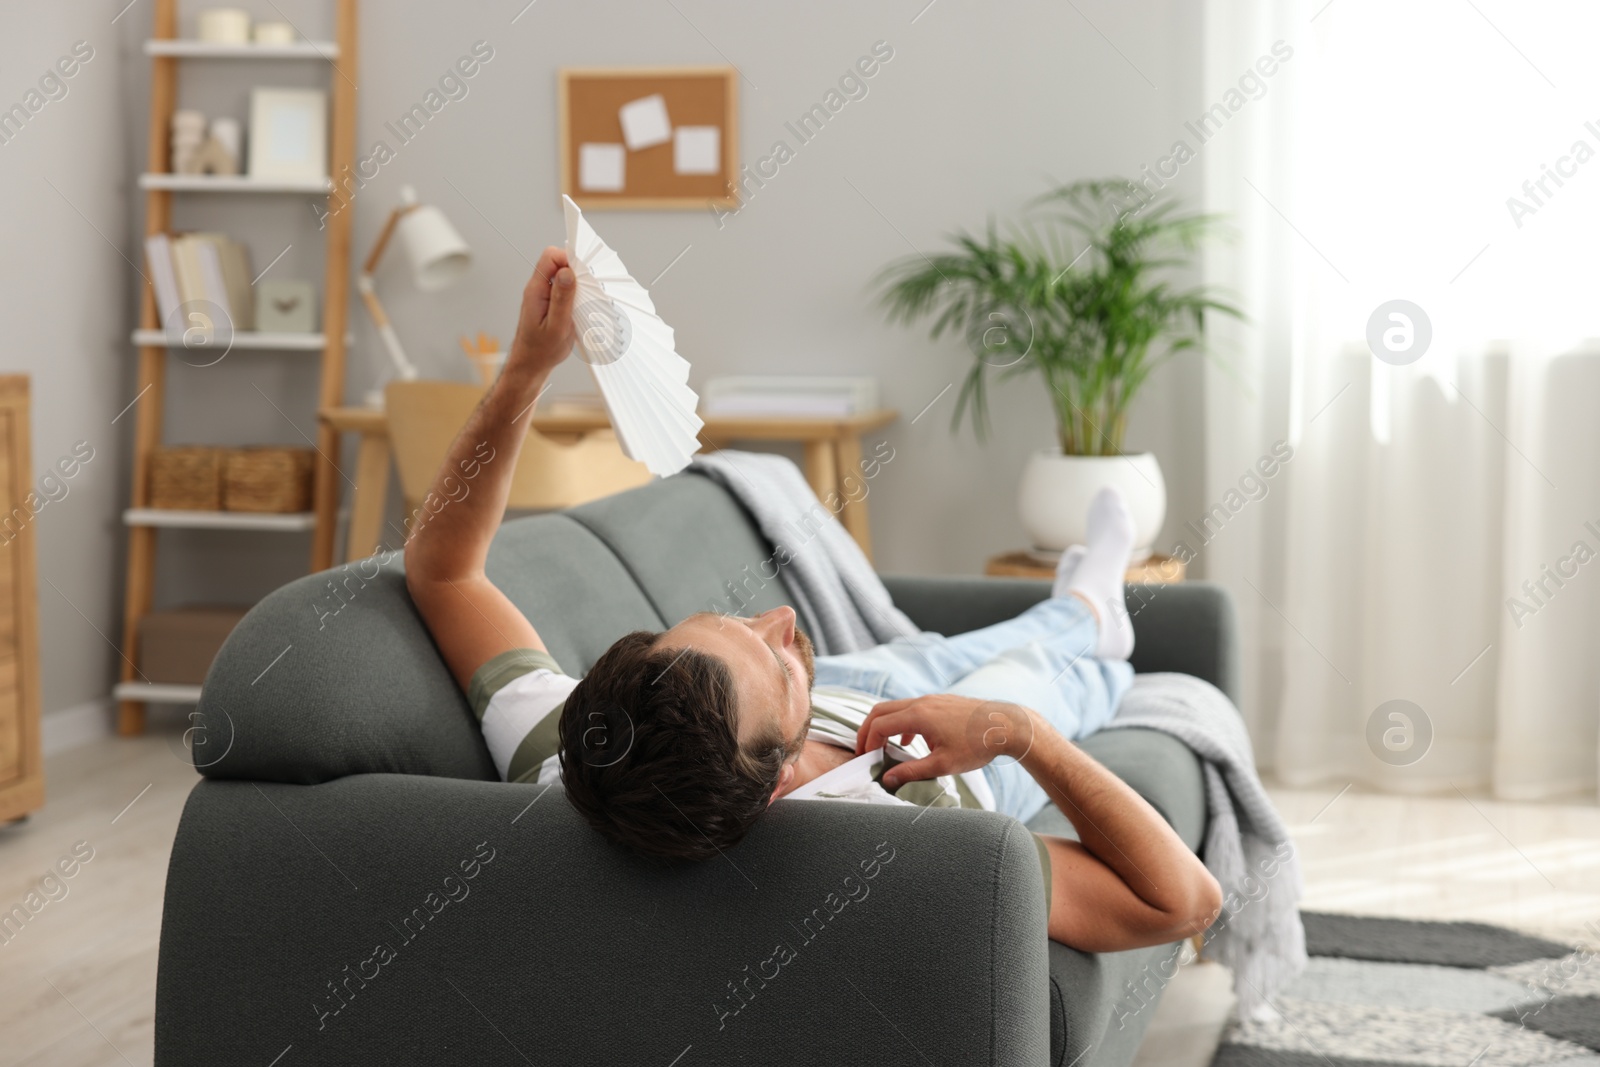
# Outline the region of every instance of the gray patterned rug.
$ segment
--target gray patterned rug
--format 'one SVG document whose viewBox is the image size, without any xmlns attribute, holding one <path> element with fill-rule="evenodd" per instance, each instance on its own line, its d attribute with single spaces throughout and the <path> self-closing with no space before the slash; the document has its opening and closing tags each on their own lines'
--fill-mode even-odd
<svg viewBox="0 0 1600 1067">
<path fill-rule="evenodd" d="M 1310 966 L 1275 1002 L 1267 1020 L 1233 1023 L 1224 1035 L 1211 1067 L 1385 1067 L 1402 1064 L 1429 1067 L 1600 1067 L 1600 950 L 1576 948 L 1484 924 L 1428 922 L 1303 913 Z"/>
</svg>

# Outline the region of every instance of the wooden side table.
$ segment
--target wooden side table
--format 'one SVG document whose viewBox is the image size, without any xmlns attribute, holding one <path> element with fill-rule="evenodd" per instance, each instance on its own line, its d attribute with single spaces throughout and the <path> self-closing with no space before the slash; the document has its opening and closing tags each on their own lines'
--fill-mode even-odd
<svg viewBox="0 0 1600 1067">
<path fill-rule="evenodd" d="M 799 442 L 802 446 L 805 478 L 821 500 L 833 492 L 841 492 L 839 520 L 871 559 L 870 530 L 865 498 L 852 499 L 844 490 L 846 480 L 860 481 L 861 437 L 898 419 L 896 410 L 885 409 L 839 418 L 728 416 L 705 416 L 701 439 L 707 450 L 740 440 Z M 384 410 L 360 407 L 330 407 L 318 412 L 322 424 L 337 432 L 358 434 L 360 441 L 346 552 L 347 562 L 365 558 L 380 541 L 386 505 L 390 460 L 387 419 Z M 611 426 L 603 408 L 553 408 L 534 412 L 531 426 L 540 433 L 558 437 L 588 433 Z"/>
<path fill-rule="evenodd" d="M 1019 577 L 1053 580 L 1055 573 L 1055 563 L 1026 550 L 1017 550 L 992 556 L 987 560 L 984 572 L 986 576 Z M 1129 568 L 1125 577 L 1126 583 L 1176 583 L 1186 579 L 1186 565 L 1184 560 L 1155 552 L 1144 561 Z"/>
</svg>

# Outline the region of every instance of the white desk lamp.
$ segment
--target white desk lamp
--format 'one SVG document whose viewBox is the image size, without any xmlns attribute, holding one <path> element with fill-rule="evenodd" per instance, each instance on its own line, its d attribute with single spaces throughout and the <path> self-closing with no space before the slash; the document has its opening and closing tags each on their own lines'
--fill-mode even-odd
<svg viewBox="0 0 1600 1067">
<path fill-rule="evenodd" d="M 397 235 L 410 265 L 415 286 L 425 292 L 438 291 L 458 281 L 470 266 L 471 252 L 464 239 L 438 208 L 418 203 L 415 189 L 408 185 L 401 188 L 401 202 L 389 215 L 357 279 L 357 288 L 401 380 L 414 380 L 419 376 L 416 367 L 408 358 L 375 290 L 374 273 L 392 237 Z M 381 406 L 381 391 L 375 391 L 367 397 L 370 405 Z"/>
</svg>

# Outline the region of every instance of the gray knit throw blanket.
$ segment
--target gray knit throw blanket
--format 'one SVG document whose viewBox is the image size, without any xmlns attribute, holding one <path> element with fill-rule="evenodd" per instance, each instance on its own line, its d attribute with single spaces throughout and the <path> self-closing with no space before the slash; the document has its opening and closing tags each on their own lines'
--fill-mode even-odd
<svg viewBox="0 0 1600 1067">
<path fill-rule="evenodd" d="M 1295 847 L 1255 771 L 1252 747 L 1242 718 L 1227 696 L 1208 682 L 1182 673 L 1138 674 L 1106 729 L 1143 728 L 1171 734 L 1201 756 L 1209 821 L 1203 851 L 1206 866 L 1219 883 L 1224 895 L 1223 912 L 1206 933 L 1200 956 L 1218 961 L 1231 968 L 1241 1019 L 1258 1019 L 1268 1014 L 1268 1000 L 1290 982 L 1306 966 L 1305 938 L 1299 912 L 1303 881 Z"/>
<path fill-rule="evenodd" d="M 794 602 L 801 627 L 812 640 L 817 655 L 835 655 L 864 649 L 921 632 L 895 605 L 864 553 L 832 512 L 821 503 L 793 462 L 780 455 L 723 450 L 695 457 L 691 468 L 708 476 L 725 488 L 751 514 L 764 537 L 775 547 L 773 559 Z"/>
<path fill-rule="evenodd" d="M 1186 674 L 1138 674 L 1107 729 L 1137 727 L 1171 734 L 1202 757 L 1208 814 L 1204 860 L 1225 894 L 1223 913 L 1207 932 L 1201 955 L 1231 968 L 1242 1018 L 1259 1018 L 1267 1009 L 1267 1001 L 1306 966 L 1306 952 L 1298 907 L 1302 886 L 1298 860 L 1292 844 L 1255 771 L 1252 747 L 1242 719 L 1228 698 L 1211 684 Z M 818 500 L 795 465 L 783 456 L 726 450 L 695 457 L 692 468 L 720 483 L 743 505 L 771 544 L 801 622 L 821 656 L 856 651 L 920 632 L 894 603 L 864 554 L 834 516 Z"/>
</svg>

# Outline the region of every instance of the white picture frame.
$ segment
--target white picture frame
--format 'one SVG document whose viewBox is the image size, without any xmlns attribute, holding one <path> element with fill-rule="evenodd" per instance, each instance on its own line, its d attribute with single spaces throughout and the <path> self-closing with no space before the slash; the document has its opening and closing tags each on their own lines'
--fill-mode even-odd
<svg viewBox="0 0 1600 1067">
<path fill-rule="evenodd" d="M 322 182 L 327 180 L 328 132 L 328 105 L 326 92 L 319 90 L 257 88 L 252 90 L 249 134 L 248 177 L 265 181 Z"/>
</svg>

